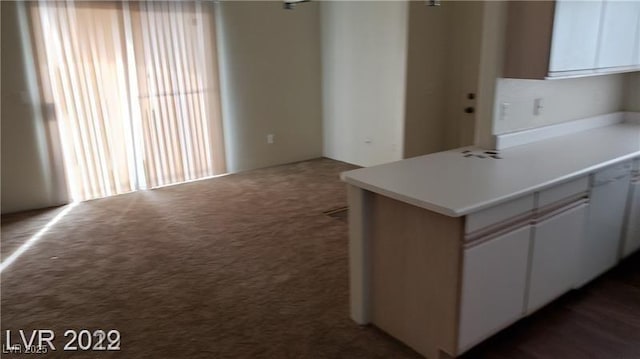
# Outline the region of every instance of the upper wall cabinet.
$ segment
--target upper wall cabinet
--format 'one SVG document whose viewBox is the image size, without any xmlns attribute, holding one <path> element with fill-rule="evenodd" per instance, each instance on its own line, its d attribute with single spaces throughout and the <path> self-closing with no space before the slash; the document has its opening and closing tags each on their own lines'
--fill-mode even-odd
<svg viewBox="0 0 640 359">
<path fill-rule="evenodd" d="M 515 1 L 508 4 L 508 13 L 504 76 L 514 78 L 540 79 L 557 78 L 640 70 L 640 0 L 558 0 L 554 2 L 548 1 Z"/>
<path fill-rule="evenodd" d="M 636 56 L 635 54 L 636 63 L 639 63 L 640 65 L 640 21 L 639 19 L 638 26 L 636 40 L 636 46 L 635 44 L 636 50 Z"/>
<path fill-rule="evenodd" d="M 600 35 L 600 43 L 596 65 L 597 68 L 623 67 L 638 64 L 638 59 L 635 58 L 635 50 L 638 39 L 637 29 L 639 20 L 640 8 L 640 1 L 635 0 L 633 1 L 606 1 L 603 3 L 602 16 L 602 21 Z"/>
<path fill-rule="evenodd" d="M 595 67 L 602 7 L 602 1 L 557 1 L 555 8 L 552 36 L 549 72 L 575 71 L 591 69 Z"/>
<path fill-rule="evenodd" d="M 636 39 L 636 46 L 635 44 L 636 51 L 635 60 L 636 58 L 636 63 L 640 64 L 640 21 L 639 19 L 637 32 Z"/>
</svg>

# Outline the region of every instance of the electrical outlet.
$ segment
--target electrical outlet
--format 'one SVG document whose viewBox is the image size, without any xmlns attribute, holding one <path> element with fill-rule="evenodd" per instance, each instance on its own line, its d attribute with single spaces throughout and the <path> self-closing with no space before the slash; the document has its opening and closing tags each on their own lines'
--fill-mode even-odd
<svg viewBox="0 0 640 359">
<path fill-rule="evenodd" d="M 534 116 L 538 116 L 541 114 L 544 107 L 543 104 L 543 99 L 541 98 L 536 98 L 534 99 L 533 108 L 533 114 Z"/>
<path fill-rule="evenodd" d="M 275 140 L 275 135 L 273 134 L 268 134 L 267 137 L 267 144 L 274 144 Z"/>
<path fill-rule="evenodd" d="M 504 102 L 502 102 L 500 108 L 500 120 L 503 121 L 507 119 L 509 115 L 509 113 L 510 103 Z"/>
</svg>

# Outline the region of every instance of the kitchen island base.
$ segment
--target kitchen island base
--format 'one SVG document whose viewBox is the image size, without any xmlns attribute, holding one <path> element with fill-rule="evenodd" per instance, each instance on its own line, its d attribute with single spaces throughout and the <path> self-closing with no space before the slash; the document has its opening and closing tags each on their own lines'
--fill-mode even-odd
<svg viewBox="0 0 640 359">
<path fill-rule="evenodd" d="M 460 286 L 463 226 L 462 218 L 449 217 L 417 207 L 350 185 L 348 189 L 349 196 L 351 313 L 353 319 L 360 324 L 371 323 L 405 343 L 428 358 L 445 358 L 457 355 L 457 335 L 459 318 Z"/>
</svg>

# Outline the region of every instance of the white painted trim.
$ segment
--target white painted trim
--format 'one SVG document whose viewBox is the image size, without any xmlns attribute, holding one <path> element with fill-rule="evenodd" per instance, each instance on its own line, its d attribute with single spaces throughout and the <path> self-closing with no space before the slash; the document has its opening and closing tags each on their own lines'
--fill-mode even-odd
<svg viewBox="0 0 640 359">
<path fill-rule="evenodd" d="M 496 149 L 501 150 L 507 148 L 531 143 L 551 138 L 615 124 L 637 117 L 640 119 L 640 113 L 634 113 L 617 112 L 578 120 L 576 120 L 552 125 L 531 129 L 521 131 L 495 135 Z"/>
</svg>

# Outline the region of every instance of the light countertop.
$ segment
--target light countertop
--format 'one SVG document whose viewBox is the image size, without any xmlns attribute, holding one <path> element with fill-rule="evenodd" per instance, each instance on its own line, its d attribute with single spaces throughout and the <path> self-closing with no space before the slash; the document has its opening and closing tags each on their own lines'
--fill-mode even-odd
<svg viewBox="0 0 640 359">
<path fill-rule="evenodd" d="M 462 151 L 468 150 L 480 154 L 485 150 L 477 147 L 469 147 L 426 155 L 386 164 L 344 172 L 341 177 L 346 183 L 407 203 L 449 216 L 458 217 L 537 191 L 581 175 L 588 174 L 608 165 L 640 156 L 640 124 L 621 123 L 544 140 L 499 151 L 501 159 L 465 157 Z"/>
</svg>

